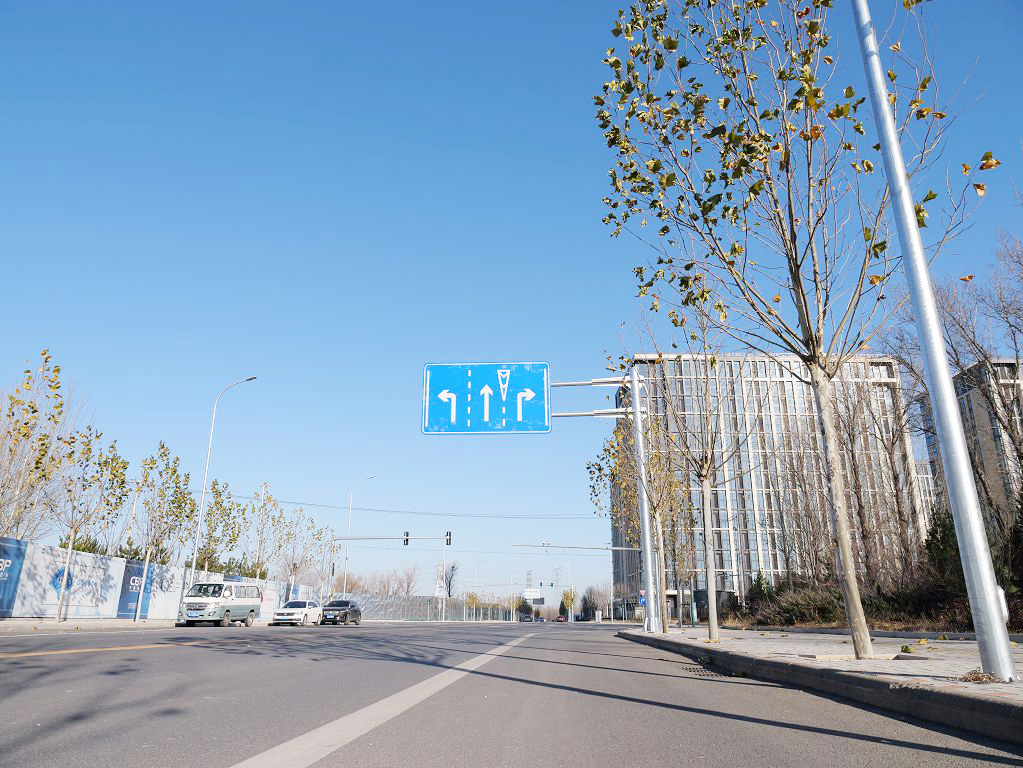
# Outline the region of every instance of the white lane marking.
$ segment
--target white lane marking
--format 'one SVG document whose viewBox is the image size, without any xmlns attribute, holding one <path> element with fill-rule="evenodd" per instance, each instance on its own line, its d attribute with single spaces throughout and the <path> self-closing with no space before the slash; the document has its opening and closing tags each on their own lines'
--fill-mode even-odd
<svg viewBox="0 0 1023 768">
<path fill-rule="evenodd" d="M 306 768 L 442 690 L 471 672 L 530 638 L 536 633 L 530 633 L 484 653 L 390 696 L 236 764 L 233 768 L 278 768 L 283 765 L 292 768 Z"/>
</svg>

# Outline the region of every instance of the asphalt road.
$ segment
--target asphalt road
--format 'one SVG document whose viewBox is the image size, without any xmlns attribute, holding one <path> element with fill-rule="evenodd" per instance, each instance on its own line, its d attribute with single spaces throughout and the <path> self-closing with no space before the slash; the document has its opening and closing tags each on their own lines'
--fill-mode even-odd
<svg viewBox="0 0 1023 768">
<path fill-rule="evenodd" d="M 500 625 L 364 624 L 359 627 L 268 628 L 188 628 L 68 634 L 39 633 L 0 637 L 0 765 L 12 768 L 52 766 L 206 766 L 216 768 L 275 766 L 454 767 L 684 765 L 715 766 L 930 766 L 1022 765 L 1019 750 L 923 723 L 912 722 L 821 695 L 715 673 L 687 659 L 615 638 L 610 625 Z"/>
</svg>

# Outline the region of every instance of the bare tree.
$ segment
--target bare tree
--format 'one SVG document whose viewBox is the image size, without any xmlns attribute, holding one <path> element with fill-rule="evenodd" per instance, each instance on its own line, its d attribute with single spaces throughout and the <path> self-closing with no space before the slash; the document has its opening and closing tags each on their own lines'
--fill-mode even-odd
<svg viewBox="0 0 1023 768">
<path fill-rule="evenodd" d="M 641 294 L 673 313 L 695 303 L 711 303 L 719 328 L 764 353 L 790 352 L 803 363 L 793 374 L 808 379 L 817 404 L 839 579 L 857 657 L 871 655 L 871 645 L 859 595 L 844 478 L 841 473 L 832 381 L 848 359 L 867 346 L 903 299 L 885 291 L 901 260 L 888 249 L 891 195 L 883 175 L 874 173 L 878 147 L 871 126 L 863 124 L 853 84 L 841 87 L 828 3 L 743 3 L 712 0 L 638 0 L 621 13 L 612 33 L 628 41 L 625 51 L 610 50 L 605 60 L 611 75 L 596 100 L 598 119 L 609 147 L 616 153 L 606 220 L 616 235 L 626 230 L 648 244 L 654 256 L 636 270 Z M 905 23 L 894 24 L 889 65 L 893 104 L 911 178 L 919 181 L 940 155 L 948 113 L 941 103 L 915 2 L 906 2 Z M 932 255 L 960 230 L 974 191 L 972 169 L 966 165 L 963 187 L 948 191 L 943 219 L 930 245 Z M 926 227 L 934 192 L 927 192 L 917 205 L 917 223 Z"/>
<path fill-rule="evenodd" d="M 444 587 L 448 598 L 454 597 L 454 586 L 457 574 L 459 570 L 459 564 L 457 561 L 453 561 L 447 565 L 443 575 Z"/>
<path fill-rule="evenodd" d="M 973 437 L 970 456 L 995 569 L 999 582 L 1023 589 L 1023 485 L 1023 240 L 1003 234 L 996 249 L 996 267 L 987 279 L 970 274 L 936 287 L 938 309 L 943 323 L 947 353 L 958 380 L 958 389 L 970 404 L 961 403 L 965 423 Z M 915 388 L 914 396 L 920 404 L 928 401 L 916 338 L 903 327 L 892 333 L 889 344 Z M 926 417 L 919 425 L 925 436 L 933 439 L 933 424 Z"/>
<path fill-rule="evenodd" d="M 708 631 L 711 642 L 719 641 L 716 588 L 717 566 L 713 515 L 718 489 L 729 481 L 740 483 L 745 475 L 757 468 L 742 460 L 761 413 L 761 398 L 754 393 L 752 375 L 747 376 L 748 362 L 741 358 L 736 362 L 741 375 L 732 376 L 720 361 L 722 350 L 705 304 L 695 304 L 678 324 L 690 330 L 683 340 L 690 352 L 676 363 L 691 367 L 691 375 L 667 377 L 663 363 L 657 368 L 661 381 L 657 390 L 662 401 L 667 425 L 663 432 L 666 452 L 679 457 L 682 472 L 694 480 L 700 491 L 704 564 L 708 606 Z"/>
<path fill-rule="evenodd" d="M 409 597 L 413 595 L 419 578 L 419 566 L 408 566 L 398 572 L 398 588 L 401 595 L 405 597 Z"/>
</svg>

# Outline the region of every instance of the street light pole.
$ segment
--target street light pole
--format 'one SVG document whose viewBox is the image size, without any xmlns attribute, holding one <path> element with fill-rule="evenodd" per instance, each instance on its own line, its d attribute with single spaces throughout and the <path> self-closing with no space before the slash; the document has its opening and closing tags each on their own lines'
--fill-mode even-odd
<svg viewBox="0 0 1023 768">
<path fill-rule="evenodd" d="M 370 476 L 359 481 L 353 485 L 350 491 L 350 497 L 348 515 L 347 538 L 345 548 L 344 579 L 343 584 L 343 593 L 347 598 L 348 594 L 348 571 L 349 549 L 349 542 L 351 535 L 351 526 L 354 490 L 359 485 L 375 478 L 375 476 Z"/>
<path fill-rule="evenodd" d="M 190 571 L 190 579 L 194 580 L 194 576 L 196 564 L 198 544 L 203 516 L 208 475 L 217 410 L 220 398 L 230 389 L 238 385 L 255 380 L 257 376 L 251 376 L 241 380 L 237 381 L 222 390 L 215 400 L 212 413 L 207 455 L 205 464 L 202 489 L 194 537 Z M 179 604 L 183 600 L 185 588 L 185 580 L 183 576 L 181 591 L 179 598 Z"/>
<path fill-rule="evenodd" d="M 1002 681 L 1019 680 L 1014 668 L 1006 625 L 1008 617 L 1004 593 L 997 583 L 982 517 L 966 441 L 945 348 L 943 335 L 915 213 L 909 182 L 891 109 L 876 37 L 867 0 L 852 0 L 853 11 L 884 162 L 886 178 L 890 189 L 906 274 L 914 306 L 922 354 L 948 493 L 983 670 Z"/>
</svg>

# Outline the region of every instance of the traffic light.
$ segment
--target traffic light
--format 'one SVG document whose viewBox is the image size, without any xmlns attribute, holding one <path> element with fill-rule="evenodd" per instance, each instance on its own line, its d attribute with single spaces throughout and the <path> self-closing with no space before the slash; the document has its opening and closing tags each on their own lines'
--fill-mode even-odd
<svg viewBox="0 0 1023 768">
<path fill-rule="evenodd" d="M 451 545 L 451 539 L 452 535 L 450 531 L 446 531 L 446 545 Z"/>
<path fill-rule="evenodd" d="M 409 531 L 405 531 L 404 534 L 403 544 L 406 546 L 409 544 Z"/>
</svg>

